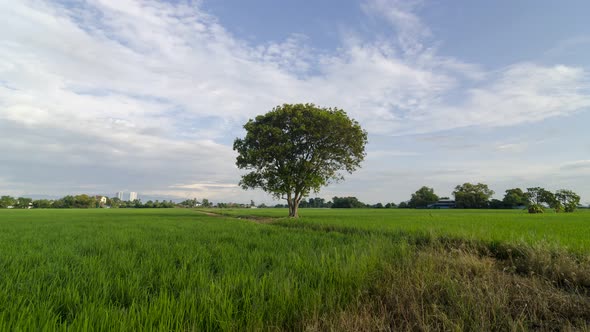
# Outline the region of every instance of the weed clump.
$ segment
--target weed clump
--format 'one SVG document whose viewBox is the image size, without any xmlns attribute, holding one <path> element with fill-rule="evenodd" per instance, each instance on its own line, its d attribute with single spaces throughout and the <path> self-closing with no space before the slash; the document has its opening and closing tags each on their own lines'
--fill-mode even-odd
<svg viewBox="0 0 590 332">
<path fill-rule="evenodd" d="M 451 248 L 446 243 L 417 249 L 412 260 L 393 262 L 382 271 L 381 278 L 371 286 L 355 304 L 334 316 L 324 318 L 311 326 L 310 330 L 385 331 L 426 330 L 462 330 L 481 331 L 587 329 L 590 321 L 590 299 L 584 289 L 589 276 L 587 266 L 582 267 L 574 261 L 562 265 L 557 258 L 540 254 L 528 257 L 529 252 L 522 256 L 529 259 L 501 260 L 482 254 L 479 249 L 468 246 Z M 564 283 L 565 275 L 571 276 L 584 273 L 585 277 Z M 506 262 L 516 264 L 514 268 L 507 268 Z M 543 273 L 530 272 L 535 270 Z M 526 267 L 527 273 L 522 273 Z"/>
</svg>

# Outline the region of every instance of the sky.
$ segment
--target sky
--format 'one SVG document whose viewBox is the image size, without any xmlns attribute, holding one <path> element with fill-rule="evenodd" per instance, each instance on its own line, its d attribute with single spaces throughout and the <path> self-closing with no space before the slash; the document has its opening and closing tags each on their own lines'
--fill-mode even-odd
<svg viewBox="0 0 590 332">
<path fill-rule="evenodd" d="M 590 203 L 590 59 L 590 26 L 587 22 L 590 1 L 530 1 L 354 0 L 204 0 L 200 1 L 112 0 L 0 0 L 0 194 L 51 197 L 83 193 L 113 196 L 119 191 L 135 191 L 143 198 L 180 200 L 194 197 L 219 202 L 278 203 L 260 190 L 244 191 L 237 186 L 242 171 L 236 168 L 232 140 L 245 135 L 242 124 L 282 103 L 314 103 L 320 106 L 342 108 L 370 134 L 366 158 L 360 170 L 321 190 L 318 197 L 355 196 L 367 203 L 405 201 L 424 184 L 441 196 L 450 196 L 456 184 L 486 182 L 500 200 L 507 188 L 540 186 L 550 190 L 571 189 L 582 196 L 582 203 Z"/>
</svg>

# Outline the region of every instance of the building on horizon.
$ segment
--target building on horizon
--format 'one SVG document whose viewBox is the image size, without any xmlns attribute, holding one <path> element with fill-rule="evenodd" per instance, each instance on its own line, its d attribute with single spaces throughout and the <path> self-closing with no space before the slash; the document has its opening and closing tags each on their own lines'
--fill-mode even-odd
<svg viewBox="0 0 590 332">
<path fill-rule="evenodd" d="M 116 195 L 117 198 L 122 201 L 123 199 L 123 192 L 117 192 Z"/>
<path fill-rule="evenodd" d="M 129 195 L 129 201 L 131 201 L 131 202 L 137 199 L 138 199 L 138 197 L 137 192 L 130 192 Z"/>
</svg>

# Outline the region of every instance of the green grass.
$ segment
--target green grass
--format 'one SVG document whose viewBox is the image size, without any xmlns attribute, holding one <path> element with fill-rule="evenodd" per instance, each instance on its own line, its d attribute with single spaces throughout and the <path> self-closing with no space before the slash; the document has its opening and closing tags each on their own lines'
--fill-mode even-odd
<svg viewBox="0 0 590 332">
<path fill-rule="evenodd" d="M 414 233 L 428 233 L 434 236 L 456 237 L 473 240 L 494 241 L 521 244 L 549 246 L 584 253 L 590 253 L 590 209 L 583 209 L 573 213 L 554 213 L 550 211 L 543 214 L 530 214 L 522 210 L 425 210 L 403 209 L 301 209 L 297 227 L 320 228 L 338 230 L 347 230 L 345 229 L 372 231 L 379 233 L 396 233 L 400 231 Z M 208 211 L 234 216 L 247 216 L 252 215 L 273 218 L 281 218 L 288 214 L 285 209 L 208 209 Z M 290 221 L 279 224 L 295 224 Z"/>
<path fill-rule="evenodd" d="M 182 209 L 98 210 L 0 210 L 0 330 L 112 330 L 125 331 L 148 330 L 273 330 L 478 329 L 496 330 L 540 327 L 551 328 L 557 324 L 587 329 L 585 312 L 590 312 L 587 291 L 590 287 L 590 213 L 530 215 L 513 211 L 301 210 L 302 218 L 296 221 L 284 219 L 285 210 L 269 209 L 223 211 L 233 216 L 253 215 L 279 218 L 269 223 L 260 223 L 228 217 L 207 216 L 197 211 Z M 537 289 L 539 297 L 517 292 L 515 284 Z M 529 313 L 511 303 L 528 303 Z M 442 241 L 438 239 L 465 239 L 464 243 Z"/>
</svg>

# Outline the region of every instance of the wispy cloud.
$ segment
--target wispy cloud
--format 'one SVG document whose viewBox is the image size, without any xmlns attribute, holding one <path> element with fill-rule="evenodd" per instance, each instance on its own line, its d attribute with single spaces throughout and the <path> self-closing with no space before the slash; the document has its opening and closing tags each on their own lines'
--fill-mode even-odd
<svg viewBox="0 0 590 332">
<path fill-rule="evenodd" d="M 566 170 L 579 170 L 590 171 L 590 160 L 577 160 L 579 161 L 574 161 L 565 163 L 561 165 L 561 169 Z"/>
<path fill-rule="evenodd" d="M 284 41 L 254 45 L 234 37 L 212 16 L 202 10 L 198 2 L 188 1 L 170 2 L 129 0 L 65 1 L 24 0 L 0 3 L 0 78 L 0 153 L 9 160 L 0 167 L 8 177 L 7 182 L 18 184 L 22 190 L 66 191 L 76 189 L 80 182 L 103 183 L 104 189 L 122 187 L 153 192 L 179 189 L 216 191 L 227 187 L 201 186 L 206 181 L 224 184 L 237 182 L 238 175 L 230 145 L 245 120 L 284 102 L 309 102 L 344 108 L 372 134 L 396 135 L 426 133 L 471 126 L 504 126 L 543 120 L 550 117 L 570 115 L 590 107 L 588 72 L 582 68 L 521 63 L 496 71 L 485 71 L 482 66 L 439 54 L 430 41 L 432 33 L 416 13 L 422 3 L 373 0 L 362 5 L 368 15 L 381 15 L 395 30 L 396 39 L 379 38 L 372 40 L 344 37 L 337 53 L 314 49 L 307 45 L 308 37 L 295 33 Z M 393 151 L 376 152 L 398 157 L 400 152 Z M 180 188 L 170 187 L 177 183 L 190 184 Z M 453 99 L 448 95 L 460 95 L 465 98 Z"/>
<path fill-rule="evenodd" d="M 414 56 L 423 52 L 425 47 L 422 40 L 432 36 L 431 31 L 414 12 L 418 8 L 424 3 L 422 1 L 414 0 L 407 1 L 389 0 L 368 0 L 363 3 L 362 7 L 368 14 L 380 16 L 384 18 L 396 29 L 396 33 L 399 44 L 406 55 Z"/>
<path fill-rule="evenodd" d="M 234 183 L 194 183 L 192 184 L 176 185 L 170 186 L 170 188 L 189 189 L 196 189 L 205 190 L 209 188 L 234 188 L 239 187 Z"/>
</svg>

